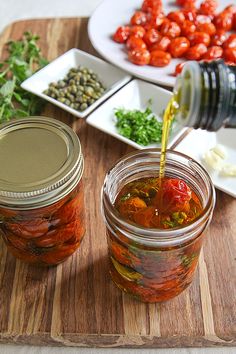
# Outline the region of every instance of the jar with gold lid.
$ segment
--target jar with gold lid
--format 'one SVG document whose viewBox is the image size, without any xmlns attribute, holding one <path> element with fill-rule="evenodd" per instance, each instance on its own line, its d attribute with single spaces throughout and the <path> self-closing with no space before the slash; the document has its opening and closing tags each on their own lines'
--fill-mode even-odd
<svg viewBox="0 0 236 354">
<path fill-rule="evenodd" d="M 44 117 L 31 117 L 11 121 L 0 126 L 0 232 L 10 252 L 16 257 L 28 263 L 48 266 L 57 264 L 63 261 L 78 249 L 85 232 L 84 205 L 82 179 L 84 163 L 80 142 L 77 136 L 69 126 L 57 120 Z"/>
</svg>

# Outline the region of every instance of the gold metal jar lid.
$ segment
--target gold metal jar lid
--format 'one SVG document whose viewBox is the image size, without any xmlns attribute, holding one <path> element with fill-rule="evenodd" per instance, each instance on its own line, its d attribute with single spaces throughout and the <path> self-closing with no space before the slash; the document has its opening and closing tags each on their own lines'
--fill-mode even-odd
<svg viewBox="0 0 236 354">
<path fill-rule="evenodd" d="M 0 125 L 0 205 L 23 209 L 35 208 L 51 204 L 60 199 L 71 191 L 81 178 L 84 164 L 79 139 L 72 129 L 65 124 L 57 120 L 44 117 L 31 117 L 27 118 L 19 119 Z"/>
</svg>

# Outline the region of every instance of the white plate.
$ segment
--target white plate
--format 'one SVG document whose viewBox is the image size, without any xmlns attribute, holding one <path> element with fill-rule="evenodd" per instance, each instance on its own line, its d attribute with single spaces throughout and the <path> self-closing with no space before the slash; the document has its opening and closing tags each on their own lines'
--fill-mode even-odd
<svg viewBox="0 0 236 354">
<path fill-rule="evenodd" d="M 224 146 L 226 150 L 228 156 L 226 161 L 224 162 L 229 163 L 236 164 L 236 131 L 233 129 L 226 129 L 222 128 L 217 132 L 208 132 L 201 130 L 194 130 L 189 133 L 180 143 L 175 149 L 175 150 L 183 153 L 190 156 L 202 164 L 206 169 L 211 177 L 215 187 L 229 194 L 234 197 L 236 197 L 236 177 L 229 177 L 221 176 L 218 172 L 213 170 L 208 166 L 204 162 L 202 158 L 203 154 L 217 144 L 220 144 Z"/>
<path fill-rule="evenodd" d="M 106 99 L 129 81 L 131 77 L 123 71 L 104 61 L 83 51 L 76 49 L 71 49 L 53 61 L 26 80 L 21 85 L 22 88 L 33 93 L 54 104 L 74 115 L 82 118 L 86 116 Z M 90 106 L 82 112 L 71 108 L 55 99 L 50 97 L 42 92 L 47 89 L 49 84 L 63 79 L 68 72 L 73 67 L 77 67 L 81 65 L 93 70 L 97 74 L 104 85 L 107 88 L 103 95 Z"/>
<path fill-rule="evenodd" d="M 86 122 L 96 128 L 138 149 L 155 147 L 159 147 L 161 144 L 151 144 L 147 146 L 142 146 L 131 140 L 122 136 L 117 132 L 117 128 L 115 126 L 116 119 L 114 113 L 114 109 L 119 108 L 145 110 L 150 99 L 152 102 L 151 109 L 157 116 L 162 117 L 163 112 L 167 105 L 172 95 L 172 93 L 155 85 L 139 80 L 133 80 L 115 94 L 94 112 L 87 118 Z M 187 128 L 183 128 L 177 124 L 174 124 L 169 142 L 168 147 L 172 146 L 185 131 Z"/>
<path fill-rule="evenodd" d="M 95 49 L 107 60 L 137 77 L 147 80 L 154 83 L 157 83 L 173 87 L 175 82 L 175 78 L 173 75 L 176 65 L 183 60 L 179 59 L 172 59 L 170 64 L 166 67 L 160 68 L 149 66 L 137 66 L 128 61 L 124 45 L 116 43 L 112 40 L 112 36 L 118 27 L 128 23 L 135 10 L 141 7 L 142 0 L 104 0 L 95 11 L 90 19 L 88 29 L 89 37 Z M 174 6 L 174 0 L 163 1 L 165 12 L 165 14 L 178 8 Z M 232 0 L 218 0 L 219 6 L 219 10 L 232 3 Z M 197 1 L 199 4 L 201 1 Z"/>
</svg>

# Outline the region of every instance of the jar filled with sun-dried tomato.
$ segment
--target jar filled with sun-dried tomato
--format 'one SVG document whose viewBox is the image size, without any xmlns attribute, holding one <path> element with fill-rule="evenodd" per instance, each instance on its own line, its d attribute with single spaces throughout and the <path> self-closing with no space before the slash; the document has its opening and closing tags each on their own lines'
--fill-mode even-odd
<svg viewBox="0 0 236 354">
<path fill-rule="evenodd" d="M 161 152 L 157 149 L 146 149 L 141 151 L 131 153 L 123 158 L 110 169 L 105 178 L 102 195 L 102 204 L 104 217 L 106 225 L 110 263 L 110 273 L 113 280 L 120 289 L 144 302 L 159 302 L 169 300 L 182 292 L 192 281 L 207 227 L 212 217 L 215 201 L 215 194 L 214 187 L 207 172 L 195 161 L 183 154 L 168 150 L 164 178 L 159 179 L 159 169 Z"/>
<path fill-rule="evenodd" d="M 47 266 L 58 264 L 74 253 L 79 246 L 85 233 L 84 207 L 82 178 L 84 163 L 80 143 L 77 136 L 69 126 L 57 120 L 44 117 L 31 117 L 12 121 L 0 126 L 0 234 L 3 238 L 10 252 L 16 257 L 28 263 Z"/>
</svg>

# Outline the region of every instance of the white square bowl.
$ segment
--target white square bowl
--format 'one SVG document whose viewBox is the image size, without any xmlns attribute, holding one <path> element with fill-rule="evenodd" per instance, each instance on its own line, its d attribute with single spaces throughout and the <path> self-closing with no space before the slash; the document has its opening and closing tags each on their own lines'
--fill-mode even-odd
<svg viewBox="0 0 236 354">
<path fill-rule="evenodd" d="M 62 55 L 37 72 L 21 84 L 22 88 L 52 103 L 78 117 L 83 118 L 96 108 L 100 104 L 130 80 L 131 76 L 127 74 L 122 70 L 115 67 L 102 60 L 83 51 L 73 48 Z M 48 87 L 51 82 L 56 82 L 63 79 L 72 67 L 77 67 L 81 65 L 94 71 L 98 76 L 101 81 L 106 88 L 106 89 L 102 96 L 98 99 L 84 111 L 79 111 L 72 108 L 43 93 Z"/>
<path fill-rule="evenodd" d="M 90 125 L 138 149 L 160 147 L 161 143 L 156 143 L 145 146 L 139 144 L 119 134 L 115 125 L 116 123 L 116 119 L 114 109 L 123 108 L 130 110 L 136 109 L 139 110 L 145 110 L 150 99 L 152 103 L 150 108 L 157 117 L 162 117 L 165 109 L 172 95 L 173 94 L 169 91 L 152 84 L 139 80 L 133 80 L 115 94 L 107 101 L 87 118 L 86 122 Z M 177 123 L 174 123 L 168 144 L 170 148 L 180 137 L 185 132 L 186 128 L 184 128 Z"/>
</svg>

